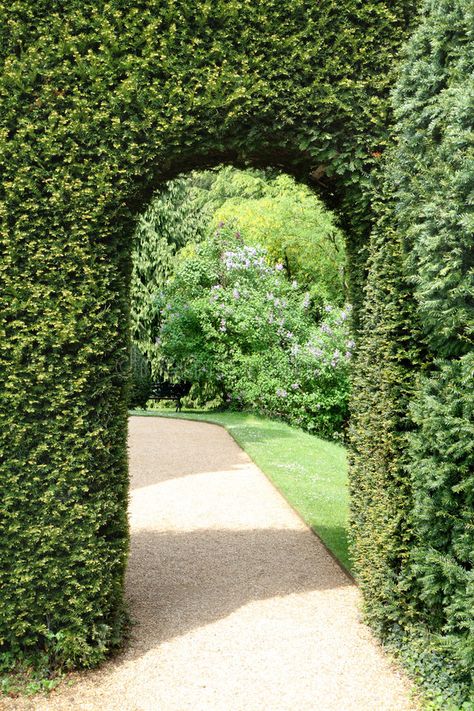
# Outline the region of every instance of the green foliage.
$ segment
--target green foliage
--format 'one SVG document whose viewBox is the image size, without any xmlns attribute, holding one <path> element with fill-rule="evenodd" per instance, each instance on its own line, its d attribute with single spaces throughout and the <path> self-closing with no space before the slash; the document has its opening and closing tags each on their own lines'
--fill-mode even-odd
<svg viewBox="0 0 474 711">
<path fill-rule="evenodd" d="M 313 310 L 320 311 L 325 303 L 343 305 L 346 294 L 344 279 L 345 259 L 344 235 L 335 225 L 334 216 L 307 186 L 296 183 L 295 179 L 272 170 L 240 170 L 231 166 L 224 166 L 212 171 L 196 171 L 171 181 L 155 195 L 150 206 L 139 220 L 134 240 L 131 291 L 131 315 L 133 340 L 150 361 L 154 361 L 156 352 L 155 333 L 157 328 L 155 300 L 172 272 L 174 253 L 189 241 L 196 242 L 213 232 L 221 222 L 233 222 L 237 228 L 244 231 L 249 244 L 265 246 L 273 263 L 284 262 L 288 276 L 295 279 L 310 292 Z"/>
<path fill-rule="evenodd" d="M 364 316 L 353 369 L 353 397 L 351 407 L 351 433 L 350 470 L 352 551 L 356 575 L 363 593 L 366 618 L 382 636 L 403 617 L 409 617 L 408 603 L 399 579 L 400 571 L 406 561 L 411 541 L 411 521 L 412 497 L 406 463 L 406 434 L 412 425 L 407 413 L 414 386 L 414 377 L 422 365 L 417 328 L 416 308 L 404 271 L 405 256 L 400 235 L 391 228 L 390 221 L 393 202 L 390 198 L 390 185 L 385 184 L 378 208 L 381 214 L 371 239 L 369 269 Z"/>
<path fill-rule="evenodd" d="M 472 337 L 474 331 L 473 136 L 474 56 L 472 3 L 464 0 L 425 1 L 422 21 L 406 49 L 394 100 L 398 140 L 386 165 L 386 205 L 373 239 L 364 328 L 360 349 L 355 386 L 352 483 L 353 503 L 352 520 L 356 565 L 365 597 L 366 614 L 388 642 L 397 647 L 438 708 L 474 709 L 474 636 L 473 619 L 474 597 L 473 554 L 474 547 L 473 452 L 473 374 Z"/>
<path fill-rule="evenodd" d="M 422 388 L 413 407 L 413 414 L 417 429 L 411 438 L 411 457 L 410 470 L 414 495 L 413 523 L 414 531 L 414 543 L 410 553 L 410 572 L 414 581 L 414 592 L 418 603 L 419 617 L 433 634 L 437 645 L 456 668 L 457 678 L 470 688 L 474 700 L 474 578 L 473 561 L 474 539 L 474 394 L 472 386 L 474 379 L 474 353 L 470 353 L 458 359 L 436 363 L 431 376 L 422 379 Z"/>
<path fill-rule="evenodd" d="M 400 138 L 397 156 L 396 175 L 401 229 L 408 258 L 408 273 L 414 288 L 421 324 L 432 365 L 428 373 L 422 374 L 412 408 L 416 428 L 409 440 L 409 466 L 414 502 L 412 515 L 413 541 L 407 576 L 413 586 L 412 593 L 420 620 L 431 632 L 437 646 L 455 670 L 455 680 L 465 688 L 465 697 L 474 707 L 474 581 L 473 560 L 474 542 L 473 455 L 474 413 L 473 377 L 474 291 L 474 128 L 472 106 L 474 95 L 474 56 L 472 3 L 465 0 L 426 3 L 424 21 L 410 42 L 395 99 Z"/>
<path fill-rule="evenodd" d="M 0 6 L 0 282 L 2 286 L 0 317 L 1 414 L 3 421 L 0 445 L 2 460 L 0 537 L 2 606 L 0 648 L 5 654 L 46 650 L 50 634 L 63 636 L 55 664 L 95 664 L 119 635 L 123 617 L 123 578 L 128 546 L 126 441 L 129 344 L 129 296 L 131 239 L 137 214 L 158 184 L 188 170 L 228 162 L 277 166 L 321 181 L 326 196 L 339 205 L 349 239 L 355 305 L 359 306 L 362 271 L 358 251 L 370 223 L 368 185 L 374 154 L 386 141 L 391 66 L 416 3 L 412 0 L 382 0 L 308 3 L 298 0 L 190 2 L 186 0 L 105 2 L 70 0 L 60 7 L 41 1 L 17 0 Z"/>
<path fill-rule="evenodd" d="M 213 226 L 217 227 L 220 222 L 233 222 L 238 229 L 242 230 L 249 244 L 263 245 L 274 262 L 284 263 L 288 278 L 295 279 L 311 293 L 312 301 L 320 307 L 327 303 L 343 305 L 346 297 L 344 279 L 345 257 L 344 235 L 335 225 L 333 214 L 325 208 L 323 204 L 310 189 L 303 185 L 298 185 L 289 175 L 280 175 L 272 179 L 268 177 L 264 184 L 263 197 L 238 196 L 226 200 L 213 216 Z"/>
<path fill-rule="evenodd" d="M 348 382 L 348 363 L 351 357 L 351 344 L 348 333 L 348 312 L 328 305 L 325 320 L 316 326 L 310 313 L 311 297 L 299 289 L 296 280 L 290 283 L 281 263 L 271 267 L 266 250 L 244 244 L 242 233 L 223 225 L 215 234 L 197 245 L 190 244 L 178 254 L 176 271 L 155 302 L 161 317 L 160 328 L 155 334 L 158 347 L 153 369 L 174 380 L 194 383 L 193 396 L 205 401 L 217 396 L 234 405 L 280 417 L 329 437 L 342 430 L 347 416 Z"/>
<path fill-rule="evenodd" d="M 196 173 L 168 182 L 157 194 L 144 214 L 140 216 L 134 235 L 132 257 L 132 272 L 130 293 L 131 309 L 131 329 L 134 342 L 150 361 L 153 357 L 155 350 L 151 334 L 156 328 L 155 317 L 156 311 L 154 303 L 157 294 L 173 271 L 173 258 L 177 250 L 189 241 L 198 241 L 205 235 L 208 219 L 206 197 L 209 193 L 209 187 L 215 176 L 209 171 L 205 173 Z"/>
</svg>

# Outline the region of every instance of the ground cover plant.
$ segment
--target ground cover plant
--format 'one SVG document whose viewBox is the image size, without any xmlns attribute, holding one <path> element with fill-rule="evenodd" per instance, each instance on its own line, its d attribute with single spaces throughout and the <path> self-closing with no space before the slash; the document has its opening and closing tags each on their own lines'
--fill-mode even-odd
<svg viewBox="0 0 474 711">
<path fill-rule="evenodd" d="M 317 534 L 346 570 L 350 571 L 351 567 L 348 545 L 348 517 L 349 505 L 346 450 L 342 445 L 325 440 L 284 423 L 244 412 L 188 411 L 173 413 L 168 410 L 131 410 L 131 415 L 175 417 L 200 420 L 222 425 L 276 486 L 291 505 Z"/>
<path fill-rule="evenodd" d="M 177 254 L 175 271 L 155 298 L 157 328 L 152 337 L 157 346 L 152 365 L 154 372 L 172 381 L 192 383 L 191 397 L 202 404 L 212 400 L 215 404 L 250 410 L 281 418 L 327 437 L 342 436 L 348 413 L 349 365 L 354 345 L 349 329 L 350 307 L 340 308 L 327 304 L 316 321 L 314 314 L 320 307 L 295 279 L 290 280 L 283 263 L 273 264 L 267 249 L 246 245 L 245 234 L 221 222 L 216 232 L 198 244 L 190 243 Z"/>
</svg>

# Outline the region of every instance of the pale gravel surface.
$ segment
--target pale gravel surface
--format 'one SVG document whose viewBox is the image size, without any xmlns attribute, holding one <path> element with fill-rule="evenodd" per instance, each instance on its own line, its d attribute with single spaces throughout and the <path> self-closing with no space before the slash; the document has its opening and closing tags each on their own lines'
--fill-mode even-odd
<svg viewBox="0 0 474 711">
<path fill-rule="evenodd" d="M 0 702 L 4 709 L 115 711 L 398 711 L 416 708 L 410 700 L 410 685 L 386 658 L 365 626 L 359 623 L 357 589 L 255 465 L 222 428 L 208 424 L 170 419 L 132 417 L 130 421 L 130 454 L 132 481 L 130 508 L 132 543 L 126 590 L 135 624 L 127 651 L 96 671 L 74 675 L 72 687 L 62 686 L 47 699 Z"/>
</svg>

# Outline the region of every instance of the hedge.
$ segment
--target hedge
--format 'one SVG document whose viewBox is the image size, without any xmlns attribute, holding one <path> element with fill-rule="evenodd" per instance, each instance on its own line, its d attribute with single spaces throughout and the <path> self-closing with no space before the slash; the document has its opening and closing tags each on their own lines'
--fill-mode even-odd
<svg viewBox="0 0 474 711">
<path fill-rule="evenodd" d="M 0 623 L 0 648 L 9 660 L 43 651 L 58 665 L 95 664 L 120 637 L 123 620 L 123 578 L 128 549 L 127 504 L 126 402 L 128 396 L 130 243 L 136 217 L 158 184 L 184 171 L 218 163 L 273 165 L 319 184 L 329 202 L 337 204 L 350 234 L 354 302 L 359 303 L 363 272 L 359 248 L 369 228 L 369 174 L 387 140 L 391 65 L 417 3 L 412 0 L 281 1 L 221 0 L 212 3 L 183 0 L 125 0 L 120 3 L 71 0 L 57 7 L 43 1 L 13 0 L 0 8 L 0 72 L 1 266 L 1 367 L 5 377 L 1 400 L 2 516 L 0 521 L 2 612 Z"/>
<path fill-rule="evenodd" d="M 357 571 L 364 594 L 366 615 L 385 641 L 398 647 L 404 658 L 442 708 L 474 708 L 474 466 L 474 351 L 474 225 L 473 202 L 474 174 L 474 14 L 471 0 L 426 0 L 418 28 L 406 46 L 393 99 L 396 121 L 394 146 L 387 160 L 378 228 L 374 232 L 354 402 L 352 487 L 353 497 L 352 530 Z"/>
<path fill-rule="evenodd" d="M 413 493 L 413 545 L 410 552 L 408 578 L 414 583 L 409 595 L 417 602 L 418 623 L 429 630 L 433 647 L 437 648 L 451 669 L 451 682 L 457 690 L 456 702 L 468 700 L 474 706 L 474 275 L 474 9 L 471 0 L 431 2 L 425 6 L 425 20 L 410 42 L 395 98 L 400 143 L 397 154 L 396 184 L 400 230 L 403 234 L 408 257 L 408 273 L 414 288 L 421 323 L 432 367 L 420 377 L 411 411 L 416 428 L 409 440 L 409 472 Z"/>
</svg>

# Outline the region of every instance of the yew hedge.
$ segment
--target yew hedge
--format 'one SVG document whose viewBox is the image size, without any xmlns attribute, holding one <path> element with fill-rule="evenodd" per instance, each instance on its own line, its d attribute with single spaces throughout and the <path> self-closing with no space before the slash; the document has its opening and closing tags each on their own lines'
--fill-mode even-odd
<svg viewBox="0 0 474 711">
<path fill-rule="evenodd" d="M 366 614 L 383 638 L 400 649 L 405 659 L 443 708 L 474 708 L 474 351 L 474 14 L 471 0 L 427 0 L 418 26 L 405 49 L 393 100 L 395 111 L 395 144 L 387 160 L 379 222 L 373 234 L 353 410 L 352 529 L 356 569 L 364 593 Z"/>
</svg>

